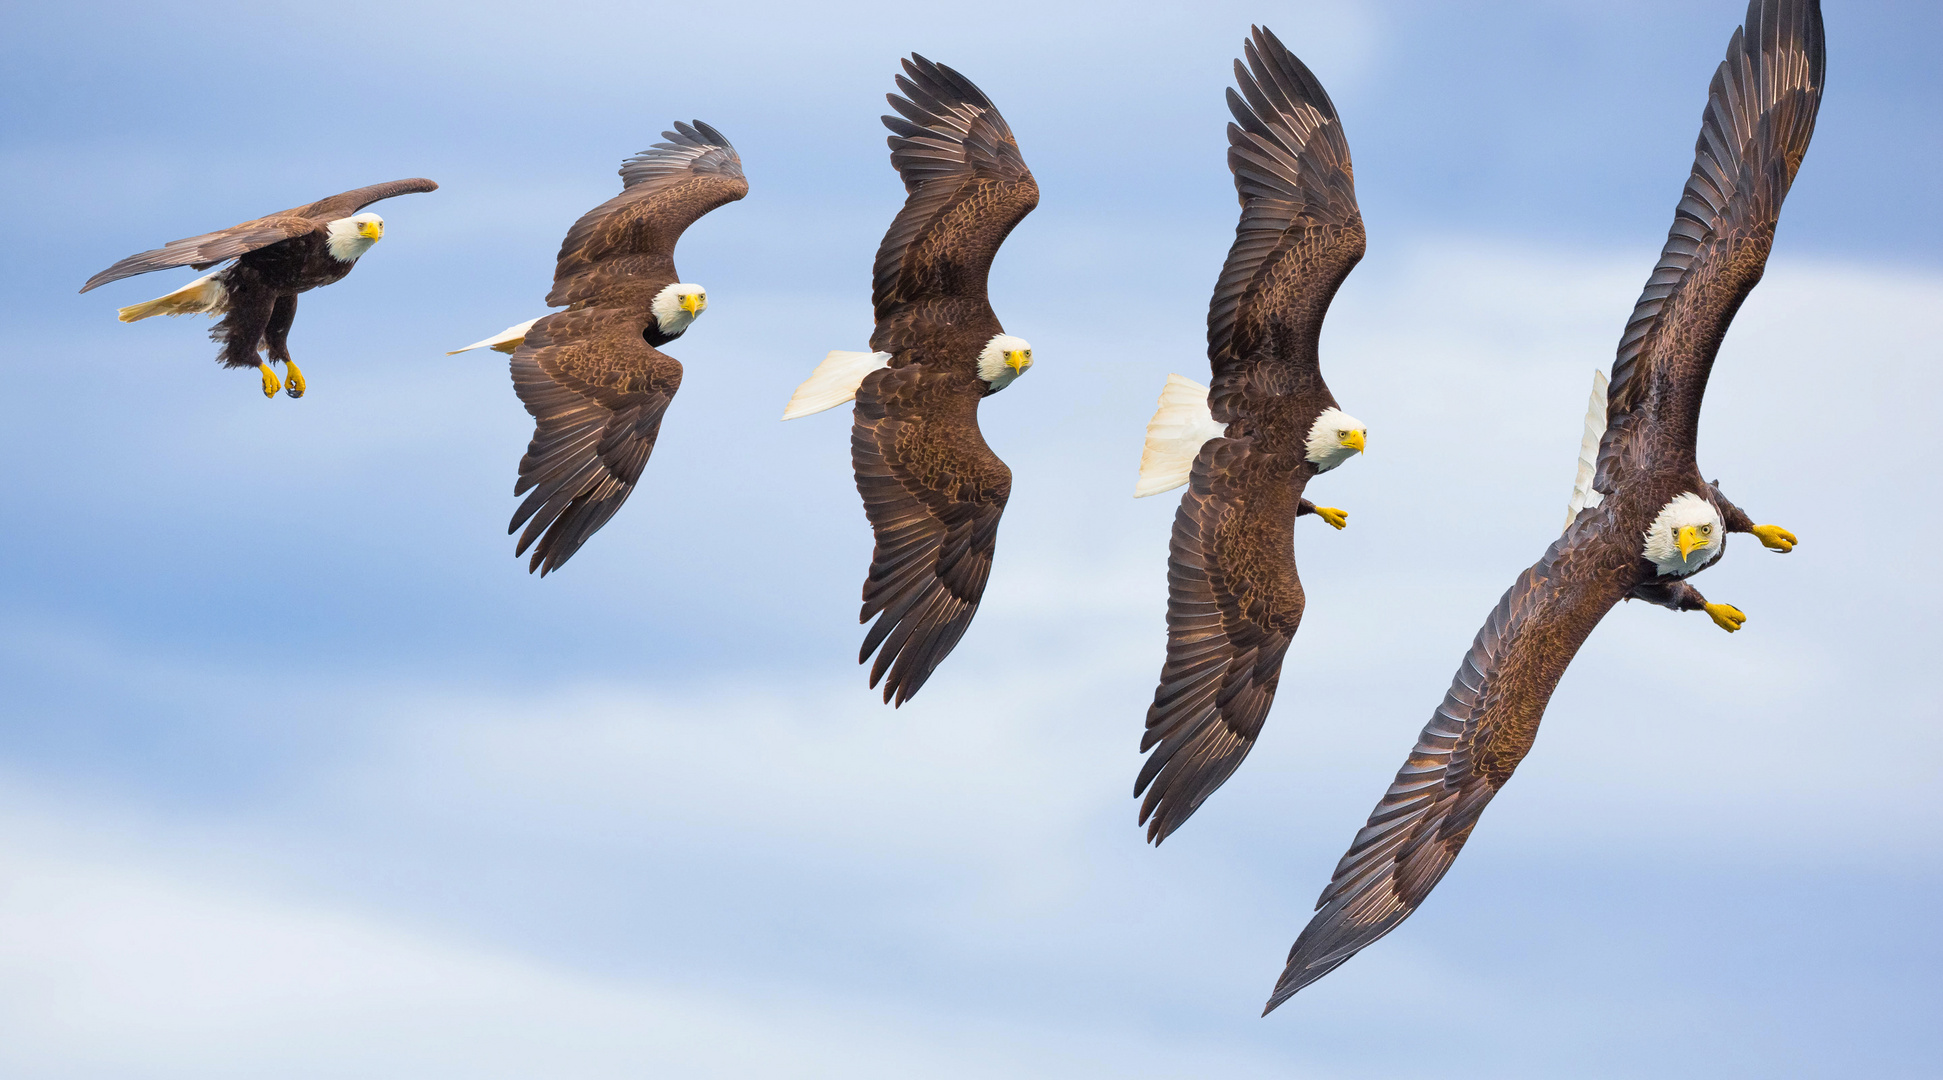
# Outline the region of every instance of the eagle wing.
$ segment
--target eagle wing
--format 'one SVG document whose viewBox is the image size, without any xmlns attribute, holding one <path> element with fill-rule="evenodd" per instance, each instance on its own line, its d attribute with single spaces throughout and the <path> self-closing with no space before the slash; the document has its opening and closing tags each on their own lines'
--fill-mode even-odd
<svg viewBox="0 0 1943 1080">
<path fill-rule="evenodd" d="M 1315 914 L 1295 942 L 1265 1013 L 1395 928 L 1419 906 L 1456 858 L 1483 810 L 1532 747 L 1547 702 L 1578 648 L 1630 585 L 1626 570 L 1634 556 L 1626 539 L 1615 542 L 1585 524 L 1569 531 L 1505 593 L 1475 638 L 1443 700 L 1420 735 L 1408 759 L 1338 865 Z"/>
<path fill-rule="evenodd" d="M 716 208 L 744 197 L 749 189 L 738 153 L 717 130 L 698 120 L 691 124 L 676 122 L 674 131 L 663 132 L 664 141 L 625 161 L 620 170 L 625 190 L 582 216 L 568 231 L 558 254 L 554 284 L 545 302 L 550 306 L 572 305 L 641 276 L 662 275 L 674 281 L 673 251 L 682 233 L 697 219 Z"/>
<path fill-rule="evenodd" d="M 1782 204 L 1810 143 L 1823 88 L 1826 55 L 1819 0 L 1751 0 L 1743 28 L 1737 29 L 1711 83 L 1693 166 L 1661 257 L 1630 317 L 1613 366 L 1608 394 L 1608 425 L 1601 453 L 1597 490 L 1612 492 L 1627 468 L 1629 439 L 1644 405 L 1655 398 L 1680 402 L 1696 416 L 1717 350 L 1739 306 L 1763 274 Z"/>
<path fill-rule="evenodd" d="M 1232 774 L 1254 745 L 1277 688 L 1283 658 L 1303 612 L 1304 596 L 1294 561 L 1292 527 L 1300 501 L 1294 479 L 1253 446 L 1252 436 L 1267 419 L 1249 416 L 1245 399 L 1295 392 L 1320 379 L 1316 342 L 1327 306 L 1365 249 L 1347 146 L 1334 107 L 1314 75 L 1265 28 L 1255 27 L 1235 70 L 1240 92 L 1230 89 L 1229 161 L 1242 205 L 1236 239 L 1216 287 L 1209 314 L 1210 408 L 1218 422 L 1243 424 L 1237 438 L 1210 440 L 1198 453 L 1169 544 L 1168 653 L 1140 747 L 1149 755 L 1135 783 L 1149 840 L 1158 844 L 1176 829 Z"/>
<path fill-rule="evenodd" d="M 187 266 L 201 269 L 312 231 L 318 224 L 307 218 L 277 215 L 254 220 L 210 233 L 169 242 L 164 247 L 129 256 L 90 278 L 79 292 L 85 293 L 101 285 L 125 278 L 158 270 Z"/>
<path fill-rule="evenodd" d="M 1235 122 L 1229 125 L 1229 162 L 1242 208 L 1236 236 L 1217 283 L 1209 310 L 1208 345 L 1213 372 L 1209 404 L 1215 418 L 1224 423 L 1244 419 L 1237 397 L 1245 385 L 1258 396 L 1288 393 L 1320 379 L 1317 346 L 1324 315 L 1338 288 L 1365 252 L 1364 230 L 1355 197 L 1349 149 L 1333 104 L 1315 76 L 1265 28 L 1255 27 L 1244 49 L 1248 65 L 1235 61 L 1237 86 L 1226 94 Z"/>
<path fill-rule="evenodd" d="M 590 306 L 544 316 L 531 328 L 510 362 L 515 389 L 537 426 L 521 465 L 514 495 L 527 495 L 509 524 L 509 533 L 526 524 L 515 554 L 534 548 L 529 567 L 543 575 L 560 566 L 619 509 L 634 487 L 653 448 L 664 413 L 681 383 L 682 367 L 676 360 L 647 345 L 642 335 L 644 313 Z"/>
<path fill-rule="evenodd" d="M 1254 745 L 1277 689 L 1281 665 L 1304 610 L 1304 595 L 1294 561 L 1292 528 L 1299 498 L 1288 477 L 1267 472 L 1268 458 L 1251 452 L 1246 439 L 1215 438 L 1198 452 L 1175 522 L 1170 545 L 1167 654 L 1140 748 L 1150 753 L 1137 778 L 1134 795 L 1145 795 L 1138 820 L 1148 826 L 1148 840 L 1158 844 L 1181 825 L 1236 769 Z"/>
<path fill-rule="evenodd" d="M 189 266 L 199 270 L 312 231 L 323 223 L 345 217 L 374 202 L 398 195 L 436 190 L 438 185 L 429 179 L 407 179 L 360 188 L 303 206 L 236 225 L 219 231 L 169 242 L 162 248 L 131 255 L 89 279 L 79 292 L 85 293 L 101 285 L 127 277 L 162 269 Z"/>
<path fill-rule="evenodd" d="M 860 663 L 882 647 L 871 671 L 871 687 L 883 680 L 884 701 L 898 705 L 914 695 L 959 640 L 975 614 L 990 571 L 998 524 L 1010 491 L 1011 471 L 986 445 L 977 426 L 976 409 L 985 387 L 975 377 L 916 364 L 871 372 L 857 394 L 852 440 L 853 466 L 876 541 L 859 622 L 877 618 L 860 650 Z"/>
<path fill-rule="evenodd" d="M 439 186 L 435 181 L 423 178 L 408 178 L 358 188 L 283 212 L 283 216 L 303 217 L 315 222 L 326 222 L 350 216 L 376 202 L 402 195 L 435 191 Z"/>
<path fill-rule="evenodd" d="M 1006 236 L 1038 203 L 1038 188 L 1003 117 L 979 89 L 957 71 L 913 53 L 896 82 L 904 96 L 887 95 L 898 115 L 881 118 L 890 131 L 891 160 L 907 188 L 907 201 L 883 239 L 874 265 L 873 304 L 879 326 L 911 305 L 935 298 L 967 298 L 985 304 L 989 267 Z"/>
</svg>

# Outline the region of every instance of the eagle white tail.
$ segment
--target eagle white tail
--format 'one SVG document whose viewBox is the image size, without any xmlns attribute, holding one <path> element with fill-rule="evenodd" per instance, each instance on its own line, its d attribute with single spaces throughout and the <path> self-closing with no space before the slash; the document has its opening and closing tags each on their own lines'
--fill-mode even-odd
<svg viewBox="0 0 1943 1080">
<path fill-rule="evenodd" d="M 167 295 L 142 303 L 119 309 L 118 314 L 120 321 L 131 322 L 157 315 L 177 316 L 187 314 L 222 314 L 227 308 L 227 291 L 218 279 L 219 271 L 195 280 Z"/>
<path fill-rule="evenodd" d="M 1170 374 L 1160 396 L 1157 410 L 1147 427 L 1135 497 L 1141 498 L 1170 490 L 1188 483 L 1193 463 L 1200 449 L 1208 440 L 1225 434 L 1226 427 L 1213 418 L 1207 402 L 1209 388 L 1177 374 Z"/>
<path fill-rule="evenodd" d="M 515 352 L 523 342 L 527 333 L 540 319 L 535 318 L 508 328 L 497 334 L 457 350 L 448 351 L 447 355 L 452 355 L 484 347 L 508 354 Z"/>
<path fill-rule="evenodd" d="M 1597 507 L 1603 500 L 1603 495 L 1593 488 L 1599 446 L 1607 425 L 1608 379 L 1604 371 L 1596 371 L 1588 406 L 1572 496 L 1569 505 L 1565 527 L 1569 528 L 1581 510 L 1587 507 Z"/>
<path fill-rule="evenodd" d="M 824 411 L 853 400 L 863 381 L 871 372 L 887 366 L 892 357 L 891 353 L 842 351 L 834 350 L 828 353 L 809 378 L 796 389 L 782 416 L 783 421 Z"/>
</svg>

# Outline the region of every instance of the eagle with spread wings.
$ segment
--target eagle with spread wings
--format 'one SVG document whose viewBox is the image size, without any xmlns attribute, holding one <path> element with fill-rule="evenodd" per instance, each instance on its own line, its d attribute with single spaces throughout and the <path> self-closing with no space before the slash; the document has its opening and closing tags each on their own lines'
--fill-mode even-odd
<svg viewBox="0 0 1943 1080">
<path fill-rule="evenodd" d="M 998 524 L 1010 493 L 1012 473 L 983 440 L 977 420 L 979 402 L 1009 385 L 1034 363 L 1029 343 L 1005 333 L 987 298 L 990 263 L 1010 231 L 1038 204 L 1038 188 L 1003 117 L 980 90 L 957 71 L 913 53 L 888 100 L 898 115 L 885 117 L 893 165 L 906 185 L 907 199 L 883 240 L 874 263 L 874 328 L 869 352 L 832 351 L 792 397 L 782 419 L 796 418 L 853 401 L 852 456 L 856 479 L 876 541 L 859 621 L 875 619 L 859 653 L 860 664 L 876 654 L 869 679 L 896 706 L 914 695 L 962 637 L 977 610 L 993 561 Z"/>
<path fill-rule="evenodd" d="M 1810 143 L 1822 94 L 1825 62 L 1822 18 L 1817 0 L 1752 0 L 1711 83 L 1693 165 L 1663 252 L 1625 329 L 1609 380 L 1597 380 L 1567 530 L 1510 587 L 1478 633 L 1446 694 L 1398 775 L 1337 867 L 1311 919 L 1294 944 L 1265 1013 L 1403 923 L 1447 872 L 1487 806 L 1532 747 L 1548 700 L 1575 654 L 1601 619 L 1622 600 L 1637 599 L 1679 611 L 1699 611 L 1731 633 L 1747 621 L 1738 607 L 1707 601 L 1688 579 L 1720 560 L 1729 534 L 1748 534 L 1776 553 L 1793 550 L 1797 538 L 1777 525 L 1759 525 L 1703 476 L 1695 457 L 1703 392 L 1721 342 L 1736 312 L 1764 273 L 1782 204 Z"/>
<path fill-rule="evenodd" d="M 1365 252 L 1365 233 L 1355 196 L 1350 154 L 1337 112 L 1315 75 L 1266 28 L 1255 27 L 1234 67 L 1238 89 L 1229 89 L 1228 161 L 1242 206 L 1235 241 L 1219 276 L 1208 314 L 1212 388 L 1170 375 L 1147 433 L 1136 498 L 1187 485 L 1175 518 L 1168 561 L 1168 650 L 1140 747 L 1148 756 L 1134 786 L 1149 841 L 1158 844 L 1181 825 L 1236 770 L 1255 742 L 1275 696 L 1284 658 L 1306 606 L 1293 551 L 1295 520 L 1312 514 L 1340 531 L 1348 515 L 1303 498 L 1307 482 L 1364 450 L 1368 429 L 1338 406 L 1320 372 L 1319 333 L 1331 299 Z"/>
<path fill-rule="evenodd" d="M 663 133 L 664 141 L 622 163 L 623 191 L 582 216 L 570 229 L 558 253 L 553 286 L 544 303 L 566 309 L 519 324 L 453 353 L 484 347 L 509 354 L 514 388 L 536 424 L 513 494 L 525 496 L 508 526 L 509 534 L 526 526 L 516 545 L 516 557 L 532 548 L 528 572 L 548 573 L 560 567 L 619 510 L 635 486 L 654 447 L 662 419 L 682 381 L 683 366 L 659 348 L 682 335 L 708 305 L 703 287 L 680 281 L 672 256 L 682 232 L 705 214 L 748 193 L 739 155 L 721 132 L 698 120 Z"/>
<path fill-rule="evenodd" d="M 203 314 L 222 317 L 209 336 L 223 346 L 217 360 L 226 368 L 258 368 L 264 395 L 271 398 L 281 389 L 294 399 L 306 393 L 307 381 L 289 353 L 288 342 L 300 293 L 341 280 L 384 234 L 384 220 L 376 213 L 359 213 L 370 204 L 399 195 L 435 191 L 439 186 L 429 179 L 413 178 L 363 187 L 210 233 L 173 241 L 163 247 L 127 257 L 86 281 L 81 293 L 129 276 L 185 266 L 202 271 L 234 259 L 231 265 L 189 283 L 162 297 L 118 310 L 121 322 L 132 322 L 158 315 Z M 280 380 L 270 364 L 285 364 L 285 377 Z"/>
</svg>

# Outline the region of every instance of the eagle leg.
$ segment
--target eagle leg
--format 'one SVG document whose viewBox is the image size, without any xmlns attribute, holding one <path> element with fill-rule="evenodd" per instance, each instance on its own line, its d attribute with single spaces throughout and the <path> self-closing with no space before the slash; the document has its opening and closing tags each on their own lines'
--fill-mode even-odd
<svg viewBox="0 0 1943 1080">
<path fill-rule="evenodd" d="M 1734 606 L 1720 603 L 1706 603 L 1702 607 L 1716 625 L 1731 633 L 1737 630 L 1745 623 L 1747 616 Z"/>
<path fill-rule="evenodd" d="M 1785 553 L 1791 551 L 1797 542 L 1796 536 L 1784 528 L 1774 525 L 1757 525 L 1748 530 L 1753 535 L 1766 547 L 1776 552 Z"/>
<path fill-rule="evenodd" d="M 1314 514 L 1338 531 L 1346 527 L 1347 513 L 1341 509 L 1317 506 L 1304 498 L 1298 502 L 1297 517 Z"/>
<path fill-rule="evenodd" d="M 281 388 L 281 384 L 275 372 L 266 361 L 257 365 L 261 375 L 263 392 L 266 398 L 273 398 Z"/>
<path fill-rule="evenodd" d="M 303 374 L 291 357 L 287 343 L 289 333 L 293 325 L 297 307 L 297 294 L 280 294 L 276 299 L 263 335 L 263 342 L 271 362 L 282 362 L 286 368 L 284 390 L 293 399 L 302 397 L 307 387 Z"/>
</svg>

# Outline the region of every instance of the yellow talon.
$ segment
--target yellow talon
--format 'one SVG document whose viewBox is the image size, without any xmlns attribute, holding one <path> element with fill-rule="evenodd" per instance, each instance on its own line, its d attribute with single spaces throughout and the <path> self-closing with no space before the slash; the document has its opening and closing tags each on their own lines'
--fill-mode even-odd
<svg viewBox="0 0 1943 1080">
<path fill-rule="evenodd" d="M 1314 510 L 1315 515 L 1319 517 L 1334 528 L 1340 530 L 1345 529 L 1347 518 L 1346 511 L 1336 508 L 1316 506 Z"/>
<path fill-rule="evenodd" d="M 300 398 L 304 395 L 307 385 L 301 370 L 291 361 L 284 361 L 286 369 L 286 380 L 285 392 L 293 399 Z"/>
<path fill-rule="evenodd" d="M 1747 616 L 1732 605 L 1715 603 L 1706 603 L 1703 608 L 1716 625 L 1731 633 L 1737 630 L 1745 623 Z"/>
<path fill-rule="evenodd" d="M 1772 550 L 1784 553 L 1791 551 L 1798 541 L 1795 535 L 1783 528 L 1773 525 L 1758 525 L 1749 530 L 1763 545 Z"/>
<path fill-rule="evenodd" d="M 273 398 L 281 388 L 280 380 L 268 363 L 259 363 L 259 369 L 262 379 L 262 387 L 264 395 L 268 398 Z"/>
</svg>

